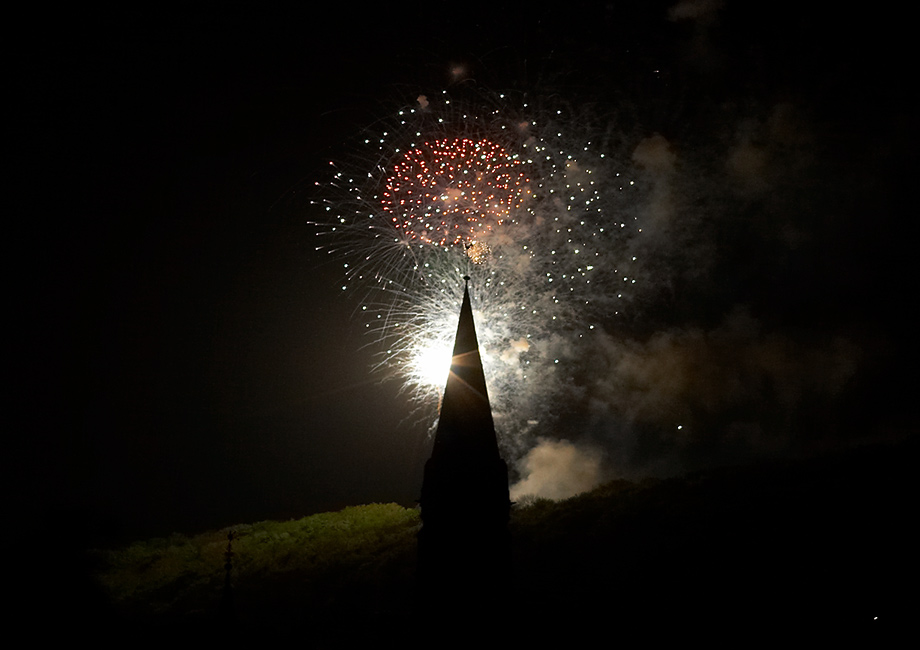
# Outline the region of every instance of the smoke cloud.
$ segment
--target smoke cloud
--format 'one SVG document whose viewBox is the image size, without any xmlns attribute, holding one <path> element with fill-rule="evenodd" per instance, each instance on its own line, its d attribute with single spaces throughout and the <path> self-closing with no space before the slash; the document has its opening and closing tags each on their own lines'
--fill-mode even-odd
<svg viewBox="0 0 920 650">
<path fill-rule="evenodd" d="M 860 352 L 853 343 L 841 337 L 819 342 L 797 340 L 781 333 L 762 333 L 762 326 L 742 308 L 737 308 L 717 328 L 707 331 L 697 328 L 681 329 L 659 332 L 643 342 L 618 340 L 608 336 L 602 338 L 600 349 L 608 369 L 607 374 L 597 380 L 595 395 L 617 405 L 630 419 L 648 422 L 670 420 L 675 413 L 689 409 L 716 414 L 738 404 L 766 401 L 783 409 L 794 409 L 808 396 L 836 397 L 855 373 Z"/>
<path fill-rule="evenodd" d="M 709 19 L 721 9 L 723 5 L 722 0 L 682 0 L 668 9 L 668 17 L 670 21 L 693 20 L 704 20 Z"/>
<path fill-rule="evenodd" d="M 598 371 L 586 392 L 593 420 L 588 429 L 594 440 L 603 440 L 603 447 L 609 451 L 607 470 L 616 474 L 671 473 L 698 464 L 692 459 L 706 457 L 706 464 L 737 461 L 750 457 L 786 453 L 840 426 L 833 416 L 841 411 L 842 401 L 858 371 L 863 353 L 858 345 L 846 337 L 817 338 L 788 331 L 766 332 L 764 326 L 739 306 L 714 328 L 687 327 L 659 331 L 644 340 L 626 339 L 605 335 L 600 338 L 596 359 Z"/>
<path fill-rule="evenodd" d="M 535 447 L 530 450 L 520 463 L 523 479 L 511 487 L 511 500 L 517 500 L 525 496 L 533 496 L 557 500 L 567 498 L 589 490 L 600 484 L 604 479 L 602 468 L 602 457 L 597 450 L 576 446 L 572 441 L 540 439 Z"/>
</svg>

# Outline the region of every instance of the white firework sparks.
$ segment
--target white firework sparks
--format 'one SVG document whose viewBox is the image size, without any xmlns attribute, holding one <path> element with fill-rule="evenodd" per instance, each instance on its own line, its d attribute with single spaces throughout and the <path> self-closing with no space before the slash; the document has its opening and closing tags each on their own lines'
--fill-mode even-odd
<svg viewBox="0 0 920 650">
<path fill-rule="evenodd" d="M 420 97 L 417 106 L 399 111 L 393 123 L 364 138 L 365 151 L 355 163 L 334 165 L 336 171 L 324 203 L 329 219 L 317 225 L 326 250 L 341 257 L 347 279 L 344 290 L 363 290 L 367 330 L 382 344 L 380 367 L 395 370 L 420 405 L 435 405 L 446 380 L 465 275 L 470 275 L 475 319 L 496 425 L 506 443 L 539 421 L 550 422 L 553 401 L 570 388 L 568 379 L 591 361 L 591 332 L 616 317 L 636 281 L 629 270 L 637 260 L 626 253 L 629 242 L 641 229 L 627 193 L 633 184 L 615 162 L 622 159 L 586 138 L 580 142 L 559 124 L 567 119 L 561 110 L 547 113 L 499 96 L 461 104 L 444 95 L 437 102 Z"/>
</svg>

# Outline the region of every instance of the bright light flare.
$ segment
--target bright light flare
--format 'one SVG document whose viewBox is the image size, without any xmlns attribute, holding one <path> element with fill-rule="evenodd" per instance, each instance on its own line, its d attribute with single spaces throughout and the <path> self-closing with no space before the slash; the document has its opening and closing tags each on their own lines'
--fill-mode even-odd
<svg viewBox="0 0 920 650">
<path fill-rule="evenodd" d="M 441 390 L 446 384 L 452 360 L 452 342 L 448 340 L 427 343 L 418 349 L 410 362 L 410 372 L 420 386 L 432 387 Z"/>
</svg>

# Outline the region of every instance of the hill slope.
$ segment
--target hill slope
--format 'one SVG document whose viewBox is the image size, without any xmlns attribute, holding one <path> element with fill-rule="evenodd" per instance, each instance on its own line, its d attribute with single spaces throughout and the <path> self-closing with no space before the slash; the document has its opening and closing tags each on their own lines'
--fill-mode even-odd
<svg viewBox="0 0 920 650">
<path fill-rule="evenodd" d="M 705 472 L 668 480 L 616 481 L 565 501 L 530 500 L 514 509 L 511 525 L 516 586 L 508 596 L 508 633 L 515 638 L 547 641 L 554 634 L 567 641 L 595 631 L 676 636 L 801 627 L 845 631 L 906 619 L 910 608 L 902 590 L 916 581 L 913 474 L 918 444 L 913 440 L 894 446 L 875 446 L 808 461 L 787 461 Z M 179 536 L 136 543 L 120 550 L 95 551 L 97 580 L 106 592 L 107 608 L 93 614 L 111 630 L 284 635 L 335 646 L 418 627 L 414 572 L 418 511 L 393 504 L 374 504 L 283 522 L 262 522 L 189 537 Z M 233 531 L 232 617 L 221 618 L 227 533 Z"/>
</svg>

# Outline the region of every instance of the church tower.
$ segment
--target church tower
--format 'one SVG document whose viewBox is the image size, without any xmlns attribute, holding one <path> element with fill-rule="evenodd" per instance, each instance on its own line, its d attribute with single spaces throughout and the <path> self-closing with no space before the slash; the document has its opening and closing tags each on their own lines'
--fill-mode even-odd
<svg viewBox="0 0 920 650">
<path fill-rule="evenodd" d="M 425 598 L 432 598 L 436 606 L 451 607 L 463 602 L 465 607 L 488 607 L 489 600 L 503 595 L 510 578 L 510 545 L 507 528 L 510 508 L 507 465 L 500 456 L 480 355 L 469 294 L 469 277 L 466 282 L 450 370 L 442 401 L 431 457 L 426 463 L 420 501 L 423 524 L 418 536 L 419 582 Z"/>
</svg>

